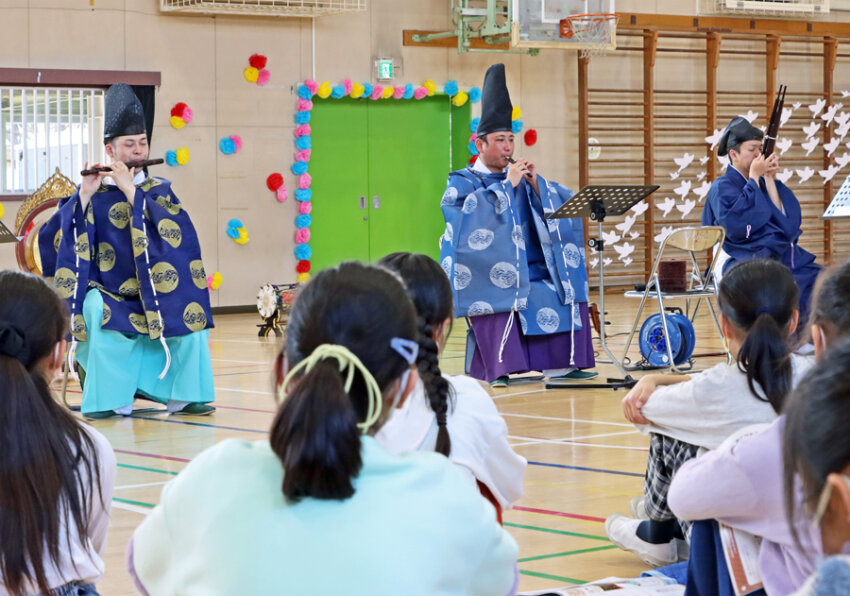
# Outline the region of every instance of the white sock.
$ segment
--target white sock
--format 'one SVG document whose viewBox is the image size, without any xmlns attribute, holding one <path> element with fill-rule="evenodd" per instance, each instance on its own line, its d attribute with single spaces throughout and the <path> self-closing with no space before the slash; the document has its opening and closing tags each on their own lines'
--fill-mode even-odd
<svg viewBox="0 0 850 596">
<path fill-rule="evenodd" d="M 168 400 L 167 405 L 167 409 L 168 413 L 174 413 L 180 411 L 187 406 L 191 402 L 176 400 Z"/>
<path fill-rule="evenodd" d="M 124 407 L 114 409 L 113 411 L 118 414 L 124 416 L 130 416 L 133 412 L 133 406 L 132 402 Z"/>
</svg>

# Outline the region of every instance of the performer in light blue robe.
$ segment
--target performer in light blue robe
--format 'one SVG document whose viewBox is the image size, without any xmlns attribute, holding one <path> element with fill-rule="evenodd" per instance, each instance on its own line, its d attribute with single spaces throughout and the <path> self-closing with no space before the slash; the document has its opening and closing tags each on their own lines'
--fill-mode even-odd
<svg viewBox="0 0 850 596">
<path fill-rule="evenodd" d="M 112 85 L 106 96 L 104 135 L 108 154 L 115 159 L 110 178 L 103 173 L 86 176 L 75 194 L 60 201 L 56 214 L 40 229 L 39 245 L 43 274 L 54 282 L 60 295 L 69 302 L 72 343 L 68 360 L 77 359 L 84 372 L 82 414 L 94 420 L 131 412 L 136 395 L 165 404 L 170 413 L 203 415 L 213 412 L 214 389 L 207 334 L 212 322 L 206 278 L 196 232 L 168 180 L 147 177 L 146 173 L 129 170 L 123 162 L 147 159 L 148 149 L 143 108 L 129 85 Z"/>
<path fill-rule="evenodd" d="M 441 264 L 452 282 L 456 315 L 470 317 L 475 349 L 467 364 L 473 377 L 504 386 L 509 374 L 541 371 L 550 377 L 591 378 L 597 374 L 576 370 L 595 366 L 591 341 L 591 329 L 587 311 L 588 287 L 581 219 L 545 219 L 545 215 L 552 213 L 574 194 L 567 188 L 538 175 L 534 164 L 522 159 L 509 166 L 514 144 L 511 119 L 512 107 L 505 83 L 503 64 L 492 65 L 488 70 L 483 87 L 482 112 L 476 143 L 480 156 L 473 166 L 450 173 L 441 204 L 447 227 L 441 239 Z"/>
<path fill-rule="evenodd" d="M 814 262 L 816 257 L 798 245 L 801 232 L 801 207 L 793 192 L 784 184 L 773 177 L 780 166 L 777 152 L 766 158 L 760 154 L 763 131 L 751 125 L 744 117 L 736 117 L 728 125 L 718 145 L 718 156 L 729 155 L 731 165 L 723 176 L 714 181 L 708 193 L 701 220 L 703 225 L 718 225 L 724 227 L 726 235 L 722 250 L 728 257 L 723 264 L 723 272 L 738 262 L 752 258 L 772 258 L 778 260 L 791 270 L 799 288 L 800 321 L 797 329 L 803 329 L 808 316 L 813 285 L 822 267 Z"/>
</svg>

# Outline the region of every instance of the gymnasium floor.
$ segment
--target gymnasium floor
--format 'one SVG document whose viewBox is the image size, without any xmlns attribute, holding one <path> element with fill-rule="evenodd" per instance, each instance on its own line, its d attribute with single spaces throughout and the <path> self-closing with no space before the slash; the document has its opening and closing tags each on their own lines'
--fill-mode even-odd
<svg viewBox="0 0 850 596">
<path fill-rule="evenodd" d="M 490 391 L 508 426 L 511 442 L 518 453 L 528 459 L 524 497 L 505 516 L 505 525 L 520 545 L 521 590 L 537 590 L 580 583 L 614 575 L 624 577 L 636 576 L 646 568 L 637 558 L 614 547 L 605 536 L 602 523 L 611 512 L 628 513 L 629 498 L 641 493 L 648 440 L 623 419 L 619 403 L 625 392 L 606 389 L 546 390 L 538 381 Z M 210 338 L 215 380 L 217 413 L 206 417 L 170 417 L 157 413 L 139 413 L 127 418 L 94 422 L 94 426 L 107 436 L 115 450 L 119 467 L 105 559 L 108 571 L 98 587 L 103 595 L 135 594 L 125 569 L 125 548 L 134 528 L 158 501 L 162 487 L 196 455 L 216 442 L 232 437 L 250 440 L 264 439 L 275 409 L 270 365 L 278 347 L 278 340 L 257 338 L 256 331 L 259 315 L 218 316 Z M 611 321 L 609 335 L 628 331 L 639 301 L 624 298 L 615 290 L 605 297 Z M 443 356 L 442 367 L 446 373 L 462 373 L 465 324 L 458 320 Z M 704 306 L 696 320 L 697 353 L 718 351 L 721 345 Z M 715 356 L 698 358 L 697 366 L 702 369 L 721 360 Z M 621 354 L 625 336 L 611 338 L 615 354 Z M 600 377 L 615 375 L 612 364 L 599 364 Z M 79 402 L 79 386 L 72 386 L 69 400 Z M 648 304 L 645 316 L 655 311 Z M 633 343 L 632 357 L 639 355 Z"/>
</svg>

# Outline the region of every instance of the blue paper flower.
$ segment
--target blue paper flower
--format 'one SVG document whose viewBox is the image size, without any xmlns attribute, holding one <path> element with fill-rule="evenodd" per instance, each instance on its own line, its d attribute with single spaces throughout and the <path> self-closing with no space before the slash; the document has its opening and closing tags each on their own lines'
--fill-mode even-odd
<svg viewBox="0 0 850 596">
<path fill-rule="evenodd" d="M 297 95 L 301 98 L 306 100 L 310 100 L 312 98 L 312 94 L 309 88 L 306 85 L 302 84 L 297 87 Z"/>
<path fill-rule="evenodd" d="M 238 239 L 239 237 L 239 233 L 237 229 L 238 228 L 230 227 L 226 230 L 226 235 L 232 239 Z"/>
<path fill-rule="evenodd" d="M 219 147 L 220 150 L 223 154 L 228 155 L 235 153 L 235 144 L 233 140 L 229 137 L 224 137 L 220 140 Z M 176 160 L 176 154 L 175 157 Z"/>
<path fill-rule="evenodd" d="M 482 96 L 482 92 L 479 87 L 475 86 L 470 89 L 468 93 L 469 95 L 469 101 L 472 103 L 476 103 L 480 101 Z"/>
<path fill-rule="evenodd" d="M 444 86 L 444 93 L 450 97 L 452 97 L 457 94 L 458 90 L 458 83 L 454 80 L 449 80 Z"/>
<path fill-rule="evenodd" d="M 298 175 L 302 175 L 308 171 L 308 166 L 307 162 L 303 161 L 297 161 L 292 165 L 291 170 L 293 174 Z"/>
<path fill-rule="evenodd" d="M 310 260 L 312 255 L 312 250 L 309 244 L 304 243 L 297 246 L 294 251 L 295 257 L 299 260 Z"/>
<path fill-rule="evenodd" d="M 336 85 L 332 87 L 331 97 L 337 99 L 344 97 L 345 93 L 345 88 L 342 84 Z"/>
<path fill-rule="evenodd" d="M 311 227 L 312 219 L 311 215 L 306 214 L 302 214 L 297 216 L 295 223 L 297 228 L 307 228 Z"/>
<path fill-rule="evenodd" d="M 297 189 L 295 192 L 295 196 L 296 200 L 301 201 L 310 201 L 312 197 L 312 189 Z"/>
<path fill-rule="evenodd" d="M 522 130 L 523 126 L 523 122 L 520 120 L 516 120 L 512 122 L 512 132 L 515 134 L 519 133 Z"/>
<path fill-rule="evenodd" d="M 228 221 L 228 227 L 231 228 L 239 228 L 244 227 L 242 222 L 238 219 L 235 219 L 235 218 Z"/>
<path fill-rule="evenodd" d="M 178 166 L 176 155 L 176 151 L 170 150 L 166 152 L 166 161 L 167 165 L 172 166 Z"/>
<path fill-rule="evenodd" d="M 471 155 L 478 155 L 479 153 L 475 145 L 475 142 L 470 142 L 468 145 L 468 150 Z"/>
<path fill-rule="evenodd" d="M 373 85 L 369 83 L 364 83 L 364 91 L 362 97 L 364 99 L 369 99 L 373 91 Z"/>
<path fill-rule="evenodd" d="M 470 129 L 473 133 L 477 132 L 478 127 L 480 122 L 480 118 L 476 117 L 471 120 L 470 125 Z"/>
<path fill-rule="evenodd" d="M 295 113 L 295 122 L 300 125 L 304 124 L 309 123 L 311 116 L 311 111 L 300 111 Z"/>
<path fill-rule="evenodd" d="M 296 143 L 295 141 L 296 147 L 300 150 L 305 150 L 311 148 L 311 136 L 304 136 L 297 138 Z"/>
<path fill-rule="evenodd" d="M 413 98 L 415 89 L 414 85 L 411 83 L 407 83 L 409 84 L 406 84 L 404 93 L 402 97 L 404 99 L 409 99 Z"/>
</svg>

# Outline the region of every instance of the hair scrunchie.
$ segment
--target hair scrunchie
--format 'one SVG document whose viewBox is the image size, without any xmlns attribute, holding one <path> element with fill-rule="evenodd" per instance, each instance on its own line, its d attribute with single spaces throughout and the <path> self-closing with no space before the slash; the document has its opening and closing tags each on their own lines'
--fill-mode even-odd
<svg viewBox="0 0 850 596">
<path fill-rule="evenodd" d="M 4 321 L 0 321 L 0 353 L 19 360 L 23 362 L 25 354 L 25 341 L 24 334 L 17 328 L 10 323 Z"/>
</svg>

